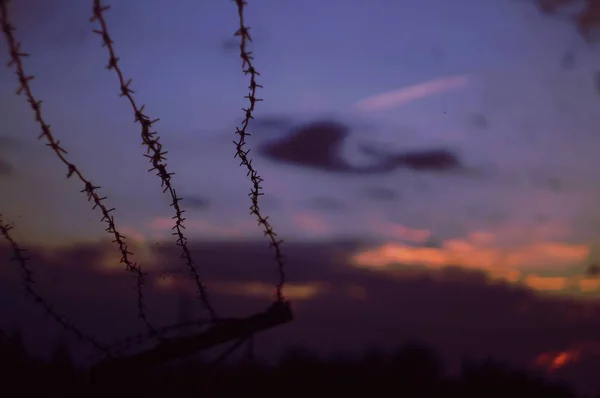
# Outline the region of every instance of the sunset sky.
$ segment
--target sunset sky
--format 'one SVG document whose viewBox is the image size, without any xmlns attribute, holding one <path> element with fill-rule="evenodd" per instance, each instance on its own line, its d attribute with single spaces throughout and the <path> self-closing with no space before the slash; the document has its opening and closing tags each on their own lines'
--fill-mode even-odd
<svg viewBox="0 0 600 398">
<path fill-rule="evenodd" d="M 593 79 L 600 66 L 598 46 L 583 42 L 570 22 L 542 15 L 529 1 L 431 0 L 306 0 L 302 2 L 250 0 L 246 15 L 254 42 L 251 47 L 262 88 L 249 139 L 253 164 L 265 181 L 261 207 L 280 237 L 293 244 L 349 240 L 362 243 L 348 253 L 346 267 L 393 278 L 409 264 L 410 269 L 440 269 L 448 264 L 485 272 L 493 280 L 573 297 L 600 298 L 600 278 L 585 277 L 586 266 L 600 260 L 600 159 L 599 155 L 600 95 Z M 113 0 L 106 19 L 125 75 L 132 78 L 136 101 L 145 104 L 148 116 L 162 119 L 155 126 L 168 153 L 168 170 L 176 173 L 173 182 L 187 211 L 187 236 L 201 249 L 203 241 L 239 242 L 264 239 L 248 209 L 250 184 L 234 153 L 235 127 L 242 121 L 249 78 L 242 73 L 237 44 L 237 12 L 233 1 Z M 120 96 L 117 76 L 105 68 L 109 57 L 90 21 L 92 1 L 58 0 L 19 0 L 11 4 L 11 17 L 24 50 L 30 54 L 25 63 L 35 97 L 43 100 L 42 113 L 74 164 L 100 188 L 138 259 L 150 268 L 165 267 L 151 247 L 171 241 L 172 209 L 148 163 L 129 104 Z M 11 69 L 0 69 L 0 211 L 16 228 L 13 236 L 22 244 L 46 250 L 81 243 L 105 248 L 96 265 L 122 273 L 116 250 L 103 243 L 109 236 L 82 194 L 79 180 L 65 180 L 66 170 L 43 141 L 36 141 L 39 131 L 25 98 L 16 96 L 17 80 Z M 461 165 L 459 169 L 424 171 L 401 167 L 388 173 L 365 174 L 327 170 L 311 164 L 267 156 L 259 150 L 304 131 L 308 155 L 327 144 L 318 133 L 309 134 L 314 123 L 336 123 L 346 134 L 334 157 L 354 170 L 373 164 L 377 159 L 363 150 L 373 147 L 382 158 L 395 154 L 443 150 L 453 154 Z M 255 293 L 263 288 L 243 283 L 233 291 Z M 0 64 L 9 61 L 5 40 L 0 41 Z M 289 294 L 300 298 L 307 291 L 298 288 Z M 355 296 L 366 294 L 352 284 Z"/>
</svg>

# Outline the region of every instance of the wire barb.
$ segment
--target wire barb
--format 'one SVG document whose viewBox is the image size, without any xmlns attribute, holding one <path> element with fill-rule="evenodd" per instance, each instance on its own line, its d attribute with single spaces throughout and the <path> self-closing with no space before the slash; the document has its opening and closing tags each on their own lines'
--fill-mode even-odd
<svg viewBox="0 0 600 398">
<path fill-rule="evenodd" d="M 125 263 L 127 271 L 134 273 L 137 277 L 137 298 L 138 316 L 152 334 L 157 332 L 146 316 L 143 292 L 143 286 L 145 282 L 145 274 L 141 271 L 141 266 L 130 259 L 131 254 L 125 242 L 125 236 L 118 231 L 113 216 L 109 214 L 115 208 L 107 209 L 102 202 L 105 198 L 98 195 L 97 191 L 101 186 L 96 186 L 83 175 L 75 165 L 66 158 L 67 151 L 60 146 L 60 141 L 55 139 L 50 129 L 50 125 L 45 122 L 41 109 L 42 101 L 35 99 L 29 83 L 35 77 L 26 75 L 23 63 L 23 57 L 29 56 L 21 50 L 21 46 L 14 35 L 15 27 L 10 23 L 8 9 L 7 0 L 0 0 L 0 26 L 7 41 L 10 58 L 9 67 L 14 67 L 20 85 L 16 93 L 20 96 L 23 92 L 35 115 L 35 119 L 42 131 L 38 139 L 46 138 L 47 144 L 55 153 L 60 160 L 67 168 L 67 178 L 75 176 L 83 183 L 84 187 L 80 192 L 86 194 L 88 201 L 94 201 L 93 209 L 99 208 L 102 214 L 101 220 L 108 225 L 106 231 L 114 236 L 113 243 L 116 243 L 121 254 L 120 263 Z"/>
<path fill-rule="evenodd" d="M 241 161 L 240 166 L 245 166 L 248 170 L 247 174 L 253 186 L 249 195 L 251 199 L 250 213 L 256 216 L 259 226 L 263 226 L 264 234 L 270 241 L 270 247 L 273 247 L 275 251 L 275 260 L 277 263 L 279 280 L 276 286 L 276 298 L 279 302 L 284 300 L 283 289 L 286 279 L 284 257 L 281 248 L 281 244 L 284 240 L 277 240 L 277 235 L 268 221 L 268 217 L 263 217 L 259 208 L 258 197 L 263 195 L 261 183 L 263 180 L 252 166 L 252 160 L 247 156 L 251 149 L 243 150 L 246 143 L 246 137 L 251 136 L 246 130 L 251 119 L 253 119 L 253 113 L 257 102 L 263 101 L 255 96 L 257 89 L 262 87 L 257 81 L 257 76 L 261 76 L 254 67 L 252 53 L 247 50 L 247 43 L 252 41 L 249 31 L 250 27 L 244 25 L 244 7 L 248 4 L 243 0 L 234 0 L 237 6 L 239 19 L 239 28 L 233 36 L 240 36 L 240 57 L 242 60 L 242 69 L 245 75 L 250 75 L 249 94 L 245 97 L 249 102 L 248 108 L 241 109 L 245 112 L 245 118 L 241 123 L 241 127 L 236 127 L 236 133 L 239 137 L 239 141 L 232 141 L 236 146 L 236 153 L 233 158 L 239 157 Z"/>
<path fill-rule="evenodd" d="M 173 235 L 176 236 L 176 245 L 181 248 L 181 256 L 184 260 L 188 269 L 190 278 L 194 280 L 201 301 L 208 312 L 212 322 L 217 321 L 217 314 L 210 302 L 208 294 L 198 272 L 197 268 L 187 244 L 187 239 L 182 231 L 185 230 L 183 212 L 179 203 L 183 199 L 178 197 L 170 179 L 176 173 L 168 173 L 166 167 L 166 157 L 167 151 L 163 151 L 158 133 L 151 131 L 151 127 L 160 119 L 150 119 L 144 112 L 144 106 L 138 106 L 132 95 L 134 92 L 130 87 L 132 79 L 126 79 L 118 63 L 119 59 L 116 54 L 104 14 L 111 6 L 103 5 L 101 0 L 94 0 L 93 15 L 89 21 L 99 23 L 99 28 L 93 31 L 102 38 L 102 46 L 107 49 L 109 57 L 107 69 L 114 71 L 118 77 L 120 85 L 120 96 L 128 99 L 135 117 L 135 122 L 140 123 L 142 144 L 147 146 L 146 156 L 152 165 L 148 172 L 156 170 L 156 174 L 161 180 L 161 187 L 164 187 L 163 193 L 169 192 L 172 201 L 171 205 L 175 211 L 175 222 Z"/>
<path fill-rule="evenodd" d="M 36 291 L 34 287 L 35 283 L 33 272 L 29 267 L 27 262 L 30 258 L 26 256 L 27 249 L 22 249 L 9 232 L 15 227 L 4 223 L 2 214 L 0 212 L 0 233 L 8 243 L 13 252 L 12 260 L 18 263 L 21 271 L 25 294 L 31 297 L 35 303 L 41 306 L 46 312 L 50 316 L 66 330 L 75 336 L 79 340 L 90 344 L 98 350 L 105 354 L 106 356 L 111 357 L 111 352 L 109 348 L 83 332 L 54 309 L 52 305 Z"/>
</svg>

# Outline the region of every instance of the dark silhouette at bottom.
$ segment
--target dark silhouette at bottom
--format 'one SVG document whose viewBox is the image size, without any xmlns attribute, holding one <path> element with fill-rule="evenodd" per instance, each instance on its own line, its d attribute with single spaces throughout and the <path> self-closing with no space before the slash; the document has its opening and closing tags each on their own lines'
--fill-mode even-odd
<svg viewBox="0 0 600 398">
<path fill-rule="evenodd" d="M 568 386 L 552 383 L 493 361 L 473 362 L 465 361 L 459 375 L 453 378 L 445 376 L 443 367 L 434 352 L 426 346 L 412 343 L 387 356 L 374 350 L 356 358 L 338 358 L 321 359 L 301 349 L 292 349 L 282 356 L 277 365 L 267 366 L 245 360 L 217 365 L 197 359 L 139 372 L 99 383 L 91 383 L 87 371 L 77 369 L 72 363 L 66 345 L 58 344 L 50 360 L 36 359 L 27 352 L 18 333 L 0 334 L 0 369 L 3 389 L 26 397 L 50 393 L 63 397 L 97 397 L 133 395 L 146 397 L 187 396 L 228 397 L 305 397 L 313 395 L 326 396 L 415 397 L 537 397 L 551 398 L 576 397 Z"/>
</svg>

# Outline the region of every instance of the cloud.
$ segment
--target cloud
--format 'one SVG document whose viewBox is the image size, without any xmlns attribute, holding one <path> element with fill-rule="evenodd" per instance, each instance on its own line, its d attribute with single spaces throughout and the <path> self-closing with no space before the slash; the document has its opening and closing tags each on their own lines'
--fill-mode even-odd
<svg viewBox="0 0 600 398">
<path fill-rule="evenodd" d="M 270 129 L 285 130 L 290 129 L 294 122 L 292 117 L 286 116 L 258 116 L 252 120 L 250 124 L 250 129 Z"/>
<path fill-rule="evenodd" d="M 140 232 L 131 227 L 126 226 L 122 226 L 118 229 L 126 238 L 128 249 L 131 253 L 130 259 L 142 266 L 144 270 L 152 269 L 156 270 L 159 266 L 153 253 L 152 247 L 156 242 L 150 240 Z M 94 268 L 106 272 L 121 272 L 125 266 L 121 261 L 122 255 L 115 245 L 106 244 L 106 248 L 103 252 L 103 254 L 97 261 L 92 263 Z"/>
<path fill-rule="evenodd" d="M 415 225 L 409 226 L 402 223 L 374 217 L 367 217 L 359 222 L 368 230 L 375 243 L 354 253 L 351 263 L 357 267 L 392 273 L 405 266 L 421 269 L 439 270 L 451 265 L 484 272 L 496 280 L 524 284 L 536 290 L 550 292 L 593 295 L 600 289 L 600 279 L 587 274 L 585 269 L 589 264 L 591 247 L 584 243 L 564 242 L 569 233 L 564 225 L 549 223 L 542 224 L 512 223 L 458 233 L 442 238 L 429 229 Z M 120 228 L 127 238 L 135 260 L 153 269 L 168 263 L 167 259 L 156 259 L 156 245 L 173 244 L 174 240 L 172 236 L 174 222 L 170 216 L 153 218 L 146 227 L 135 229 L 125 226 Z M 207 241 L 250 239 L 263 240 L 261 231 L 251 217 L 242 221 L 234 219 L 210 219 L 209 215 L 186 219 L 186 233 L 188 237 L 198 236 Z M 336 231 L 336 224 L 331 222 L 320 209 L 308 209 L 290 212 L 286 228 L 294 231 L 295 239 L 308 240 L 329 239 Z M 108 250 L 102 258 L 94 263 L 98 268 L 106 270 L 121 270 L 120 253 L 116 250 Z M 172 271 L 176 265 L 171 265 L 167 268 Z M 331 205 L 336 206 L 338 201 L 333 201 Z"/>
<path fill-rule="evenodd" d="M 475 113 L 470 116 L 470 123 L 475 127 L 480 130 L 486 130 L 489 126 L 489 122 L 487 118 L 484 114 L 479 113 Z"/>
<path fill-rule="evenodd" d="M 239 52 L 239 44 L 240 46 L 239 40 L 235 37 L 229 37 L 221 40 L 221 44 L 220 46 L 223 51 L 228 53 L 230 52 L 235 53 Z"/>
<path fill-rule="evenodd" d="M 210 238 L 240 238 L 252 233 L 256 232 L 256 223 L 250 220 L 231 223 L 228 225 L 226 219 L 216 223 L 198 218 L 193 219 L 186 219 L 185 223 L 185 227 L 187 231 L 205 234 L 210 236 Z M 165 236 L 165 233 L 171 234 L 175 221 L 170 217 L 157 217 L 149 222 L 149 226 L 150 230 L 159 236 Z"/>
<path fill-rule="evenodd" d="M 291 131 L 286 137 L 262 144 L 257 149 L 260 156 L 281 163 L 328 172 L 361 175 L 384 174 L 398 169 L 407 168 L 413 171 L 449 171 L 462 170 L 463 168 L 459 159 L 453 152 L 445 149 L 428 149 L 417 151 L 407 151 L 403 153 L 387 154 L 366 145 L 361 146 L 361 151 L 371 157 L 376 163 L 371 165 L 358 167 L 350 164 L 341 158 L 341 146 L 350 133 L 349 127 L 339 122 L 331 120 L 321 120 L 305 124 Z"/>
<path fill-rule="evenodd" d="M 469 80 L 467 76 L 454 76 L 441 78 L 418 84 L 401 89 L 380 94 L 358 101 L 355 106 L 358 110 L 368 112 L 381 111 L 404 105 L 413 101 L 427 97 L 436 94 L 464 87 L 468 84 Z"/>
<path fill-rule="evenodd" d="M 548 241 L 523 244 L 508 248 L 497 245 L 495 236 L 489 233 L 473 233 L 464 238 L 448 239 L 440 242 L 440 247 L 417 246 L 393 241 L 360 251 L 353 256 L 352 262 L 355 266 L 393 273 L 402 267 L 415 266 L 438 270 L 452 265 L 463 268 L 484 271 L 494 279 L 515 283 L 522 283 L 535 290 L 559 292 L 570 289 L 577 290 L 581 293 L 589 293 L 600 287 L 600 283 L 589 282 L 593 279 L 582 279 L 581 275 L 569 277 L 539 275 L 538 272 L 552 272 L 562 271 L 585 262 L 589 256 L 590 250 L 589 246 Z M 395 239 L 416 243 L 423 243 L 431 238 L 427 231 L 412 230 L 391 224 L 387 228 L 389 235 L 396 233 Z"/>
<path fill-rule="evenodd" d="M 7 160 L 0 158 L 0 176 L 10 176 L 13 170 L 13 168 L 12 164 L 7 161 Z"/>
<path fill-rule="evenodd" d="M 20 149 L 22 143 L 17 139 L 14 137 L 0 134 L 0 150 L 9 150 L 13 151 L 17 149 Z"/>
<path fill-rule="evenodd" d="M 0 134 L 0 152 L 14 152 L 20 148 L 21 144 L 16 138 L 9 136 Z M 14 168 L 13 166 L 6 158 L 0 157 L 0 176 L 10 176 Z"/>
<path fill-rule="evenodd" d="M 300 230 L 313 236 L 325 237 L 330 235 L 332 231 L 330 225 L 323 220 L 322 218 L 309 212 L 298 212 L 293 215 L 292 219 L 294 226 L 298 227 Z"/>
<path fill-rule="evenodd" d="M 381 348 L 393 347 L 415 336 L 441 350 L 447 358 L 459 358 L 464 355 L 479 357 L 492 355 L 500 359 L 523 364 L 535 360 L 541 353 L 561 351 L 600 334 L 600 301 L 592 300 L 578 302 L 571 299 L 546 299 L 528 287 L 489 279 L 483 273 L 456 268 L 440 272 L 424 269 L 412 273 L 390 274 L 351 266 L 348 262 L 361 243 L 285 244 L 288 288 L 283 291 L 291 300 L 296 317 L 292 323 L 257 336 L 256 344 L 261 355 L 276 355 L 282 347 L 298 344 L 326 353 L 336 350 L 362 349 L 375 340 Z M 126 272 L 103 273 L 91 266 L 103 257 L 103 251 L 114 250 L 113 246 L 102 242 L 67 246 L 60 249 L 29 247 L 38 288 L 55 308 L 76 325 L 103 341 L 111 341 L 142 330 L 136 315 L 135 278 Z M 272 250 L 263 242 L 209 242 L 189 241 L 189 247 L 214 305 L 221 316 L 244 316 L 264 309 L 272 300 L 277 275 Z M 0 320 L 0 327 L 21 325 L 38 346 L 44 341 L 50 348 L 56 335 L 64 332 L 22 294 L 18 265 L 10 262 L 10 252 L 4 245 L 0 250 Z M 163 278 L 151 268 L 144 294 L 149 319 L 156 325 L 169 324 L 177 320 L 177 308 L 181 295 L 196 296 L 193 281 L 182 276 Z M 151 248 L 157 264 L 184 269 L 177 246 L 162 243 Z M 198 300 L 192 302 L 190 311 L 195 319 L 205 316 Z M 80 358 L 87 358 L 88 350 L 75 343 L 80 349 Z M 478 240 L 489 243 L 489 237 L 481 236 Z"/>
<path fill-rule="evenodd" d="M 380 201 L 386 201 L 384 202 L 392 201 L 398 198 L 399 195 L 393 190 L 389 188 L 385 187 L 372 186 L 364 188 L 363 193 L 365 196 L 373 200 Z"/>
<path fill-rule="evenodd" d="M 559 291 L 564 290 L 568 287 L 569 279 L 565 277 L 548 277 L 533 275 L 528 275 L 524 281 L 525 284 L 537 290 L 548 291 Z"/>
<path fill-rule="evenodd" d="M 389 239 L 393 239 L 407 242 L 424 244 L 432 239 L 432 232 L 426 229 L 416 229 L 407 227 L 398 223 L 386 222 L 379 222 L 381 223 L 376 223 L 372 226 L 377 230 L 378 235 Z"/>
<path fill-rule="evenodd" d="M 210 200 L 204 197 L 193 195 L 184 195 L 183 198 L 183 202 L 186 208 L 198 210 L 207 210 L 210 206 Z"/>
<path fill-rule="evenodd" d="M 243 281 L 217 281 L 211 281 L 210 287 L 211 291 L 221 295 L 240 297 L 273 299 L 275 295 L 273 285 L 262 281 L 255 281 L 251 280 Z M 286 286 L 286 297 L 291 300 L 310 300 L 328 293 L 330 289 L 329 285 L 318 281 L 317 282 L 297 283 L 291 283 Z M 174 275 L 156 276 L 153 280 L 154 286 L 159 290 L 181 293 L 185 293 L 192 295 L 196 294 L 196 286 L 188 279 L 181 278 Z"/>
<path fill-rule="evenodd" d="M 310 209 L 314 209 L 326 212 L 335 211 L 342 211 L 346 207 L 345 203 L 335 198 L 320 196 L 312 198 L 308 201 L 307 206 Z"/>
</svg>

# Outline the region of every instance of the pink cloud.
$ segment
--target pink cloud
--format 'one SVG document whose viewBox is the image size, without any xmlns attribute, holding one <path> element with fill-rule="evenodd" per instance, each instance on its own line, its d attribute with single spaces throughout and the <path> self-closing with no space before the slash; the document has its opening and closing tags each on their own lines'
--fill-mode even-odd
<svg viewBox="0 0 600 398">
<path fill-rule="evenodd" d="M 478 232 L 463 238 L 448 239 L 441 242 L 441 247 L 425 247 L 392 241 L 373 248 L 358 252 L 351 258 L 354 266 L 392 272 L 396 272 L 399 265 L 417 266 L 434 270 L 456 265 L 464 268 L 485 271 L 491 278 L 512 282 L 522 282 L 534 289 L 544 291 L 561 291 L 567 289 L 572 284 L 582 292 L 594 291 L 595 283 L 577 283 L 576 278 L 563 276 L 551 277 L 536 275 L 533 271 L 541 269 L 559 271 L 585 262 L 590 250 L 588 246 L 547 241 L 535 242 L 519 245 L 509 248 L 496 245 L 498 238 L 490 233 Z"/>
<path fill-rule="evenodd" d="M 388 238 L 415 243 L 425 243 L 432 235 L 431 231 L 427 229 L 413 229 L 397 223 L 389 222 L 372 222 L 372 228 L 379 234 Z"/>
<path fill-rule="evenodd" d="M 302 212 L 294 215 L 293 218 L 294 226 L 302 230 L 311 234 L 318 235 L 326 235 L 331 232 L 331 230 L 327 223 L 320 218 L 310 213 L 306 212 Z"/>
<path fill-rule="evenodd" d="M 398 90 L 391 91 L 375 95 L 359 101 L 355 106 L 362 111 L 381 111 L 404 105 L 408 103 L 431 95 L 448 91 L 466 86 L 470 80 L 465 76 L 454 76 L 441 78 L 403 88 Z"/>
</svg>

